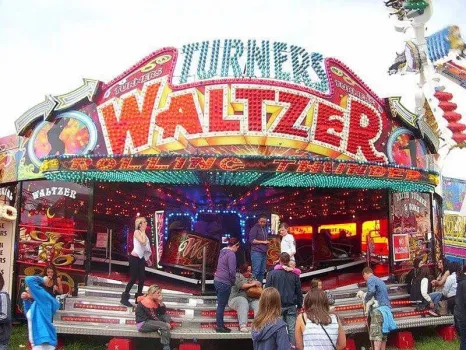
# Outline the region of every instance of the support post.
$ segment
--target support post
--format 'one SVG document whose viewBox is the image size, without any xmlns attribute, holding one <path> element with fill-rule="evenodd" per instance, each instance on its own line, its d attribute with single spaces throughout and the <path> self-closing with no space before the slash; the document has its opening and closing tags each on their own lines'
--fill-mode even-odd
<svg viewBox="0 0 466 350">
<path fill-rule="evenodd" d="M 108 275 L 109 277 L 111 276 L 112 268 L 112 254 L 113 234 L 113 230 L 111 229 L 106 229 L 108 230 L 109 240 L 109 262 L 108 267 L 109 265 L 109 271 Z"/>
<path fill-rule="evenodd" d="M 94 233 L 94 218 L 93 214 L 94 204 L 94 188 L 95 190 L 94 182 L 91 182 L 89 188 L 88 214 L 87 217 L 88 220 L 87 225 L 87 231 L 85 249 L 86 258 L 85 259 L 85 284 L 87 285 L 88 280 L 88 276 L 90 272 L 91 268 L 92 252 L 92 242 L 94 241 L 93 237 Z"/>
<path fill-rule="evenodd" d="M 204 245 L 202 252 L 202 267 L 201 286 L 201 292 L 204 293 L 205 293 L 206 285 L 206 248 Z"/>
<path fill-rule="evenodd" d="M 393 193 L 390 191 L 388 191 L 388 209 L 389 207 L 388 213 L 389 217 L 388 218 L 388 235 L 389 257 L 389 274 L 391 277 L 394 273 L 393 242 L 392 235 L 393 237 L 393 224 L 392 220 L 393 216 L 392 214 L 393 210 L 393 205 L 392 201 Z"/>
</svg>

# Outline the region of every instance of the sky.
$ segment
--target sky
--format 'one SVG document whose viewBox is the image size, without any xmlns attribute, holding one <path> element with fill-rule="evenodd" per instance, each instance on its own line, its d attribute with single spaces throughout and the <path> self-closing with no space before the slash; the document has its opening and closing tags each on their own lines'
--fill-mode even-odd
<svg viewBox="0 0 466 350">
<path fill-rule="evenodd" d="M 395 19 L 390 19 L 382 0 L 237 0 L 233 1 L 217 0 L 126 1 L 114 0 L 0 0 L 0 95 L 1 109 L 0 137 L 15 133 L 14 122 L 20 115 L 43 100 L 46 94 L 59 95 L 73 90 L 82 84 L 82 77 L 108 82 L 152 52 L 166 46 L 180 47 L 184 44 L 206 40 L 230 38 L 282 41 L 304 47 L 309 52 L 320 52 L 326 57 L 336 57 L 348 66 L 381 97 L 403 96 L 402 102 L 409 107 L 413 105 L 413 92 L 416 76 L 388 76 L 387 70 L 394 60 L 396 51 L 401 52 L 408 37 L 394 30 Z M 466 37 L 466 0 L 433 0 L 434 15 L 427 25 L 427 35 L 450 25 L 459 25 Z M 466 167 L 462 164 L 466 158 L 466 149 L 450 151 L 442 171 L 444 175 L 466 179 Z M 466 110 L 460 112 L 466 116 Z"/>
</svg>

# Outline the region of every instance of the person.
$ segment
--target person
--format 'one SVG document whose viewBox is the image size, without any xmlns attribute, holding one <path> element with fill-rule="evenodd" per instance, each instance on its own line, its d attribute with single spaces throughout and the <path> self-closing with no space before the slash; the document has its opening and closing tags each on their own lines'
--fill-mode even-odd
<svg viewBox="0 0 466 350">
<path fill-rule="evenodd" d="M 130 275 L 130 280 L 121 296 L 120 303 L 131 308 L 133 306 L 129 301 L 130 296 L 129 293 L 134 284 L 138 279 L 138 289 L 134 299 L 137 300 L 142 293 L 145 279 L 145 262 L 147 261 L 149 265 L 153 265 L 150 259 L 152 252 L 149 238 L 146 234 L 147 225 L 147 221 L 145 217 L 138 217 L 135 221 L 135 230 L 133 238 L 133 249 L 129 257 Z"/>
<path fill-rule="evenodd" d="M 434 312 L 438 313 L 439 302 L 442 300 L 447 300 L 448 309 L 450 312 L 453 311 L 454 304 L 457 288 L 457 272 L 461 274 L 461 271 L 458 272 L 460 265 L 456 263 L 452 262 L 453 263 L 449 263 L 449 274 L 445 282 L 441 291 L 437 291 L 430 294 L 431 299 L 434 304 Z"/>
<path fill-rule="evenodd" d="M 239 324 L 240 332 L 250 332 L 247 326 L 248 316 L 249 309 L 254 311 L 254 316 L 256 316 L 259 302 L 258 299 L 251 298 L 247 296 L 247 289 L 257 286 L 261 288 L 261 283 L 255 280 L 255 279 L 251 272 L 251 267 L 246 263 L 239 267 L 239 273 L 236 273 L 236 278 L 229 297 L 228 306 L 233 309 L 236 310 Z"/>
<path fill-rule="evenodd" d="M 389 300 L 387 287 L 383 281 L 374 275 L 372 269 L 369 267 L 365 267 L 362 272 L 363 277 L 367 284 L 367 292 L 364 298 L 364 304 L 368 303 L 373 298 L 377 301 L 378 307 L 370 312 L 370 316 L 369 337 L 374 346 L 373 345 L 374 350 L 386 350 L 387 335 L 392 330 L 397 328 L 391 312 L 391 305 Z"/>
<path fill-rule="evenodd" d="M 407 285 L 407 289 L 408 293 L 411 293 L 411 285 L 414 279 L 417 275 L 419 272 L 420 267 L 424 265 L 423 261 L 421 257 L 415 257 L 413 261 L 413 269 L 406 274 L 405 282 Z"/>
<path fill-rule="evenodd" d="M 270 272 L 267 277 L 266 287 L 274 287 L 280 292 L 282 310 L 281 313 L 283 320 L 287 323 L 290 342 L 294 345 L 295 341 L 295 326 L 297 314 L 297 310 L 301 309 L 303 301 L 303 295 L 302 295 L 300 278 L 295 274 L 290 271 L 287 271 L 283 269 L 278 269 Z M 280 264 L 287 267 L 290 261 L 290 257 L 288 253 L 280 253 Z"/>
<path fill-rule="evenodd" d="M 251 246 L 251 254 L 252 270 L 253 274 L 257 281 L 263 283 L 266 267 L 266 260 L 269 242 L 266 228 L 267 218 L 264 214 L 259 215 L 257 224 L 254 225 L 250 231 L 249 236 L 249 242 Z"/>
<path fill-rule="evenodd" d="M 438 274 L 438 275 L 436 279 L 431 282 L 432 286 L 434 290 L 441 290 L 445 284 L 446 280 L 450 274 L 449 265 L 447 260 L 445 259 L 441 259 L 437 262 Z"/>
<path fill-rule="evenodd" d="M 230 333 L 232 330 L 224 326 L 224 311 L 229 299 L 232 287 L 235 283 L 236 275 L 236 253 L 239 247 L 239 243 L 234 239 L 230 239 L 227 246 L 220 251 L 216 271 L 214 277 L 214 286 L 216 291 L 217 297 L 216 324 L 216 332 L 221 333 Z"/>
<path fill-rule="evenodd" d="M 36 276 L 27 276 L 24 281 L 28 288 L 28 292 L 24 292 L 20 295 L 23 301 L 24 312 L 27 319 L 28 327 L 28 335 L 29 341 L 33 350 L 54 350 L 57 344 L 57 337 L 56 330 L 52 322 L 54 315 L 60 306 L 57 300 L 48 293 L 44 288 L 44 284 L 48 283 L 48 277 Z"/>
<path fill-rule="evenodd" d="M 11 334 L 11 300 L 9 294 L 5 291 L 3 291 L 4 285 L 4 279 L 2 274 L 0 274 L 0 350 L 7 350 L 7 349 Z"/>
<path fill-rule="evenodd" d="M 44 286 L 48 293 L 54 297 L 57 295 L 63 294 L 63 289 L 62 282 L 60 277 L 58 277 L 56 269 L 54 265 L 48 265 L 44 270 L 44 272 L 43 277 L 47 276 L 48 277 L 48 281 Z"/>
<path fill-rule="evenodd" d="M 166 307 L 163 302 L 162 289 L 156 284 L 150 286 L 145 294 L 138 297 L 138 301 L 135 312 L 136 324 L 138 331 L 144 333 L 157 331 L 160 335 L 160 341 L 163 346 L 163 350 L 170 350 L 170 340 L 171 336 L 170 331 L 171 327 L 170 323 L 172 318 L 166 313 Z"/>
<path fill-rule="evenodd" d="M 454 312 L 454 319 L 455 327 L 457 331 L 460 338 L 460 350 L 466 350 L 466 265 L 462 267 L 462 272 L 458 275 L 457 280 L 457 291 L 455 299 Z"/>
<path fill-rule="evenodd" d="M 339 319 L 334 314 L 330 314 L 328 300 L 325 292 L 318 288 L 314 288 L 307 293 L 304 302 L 304 312 L 298 316 L 296 323 L 295 337 L 296 349 L 300 350 L 323 349 L 335 349 L 340 350 L 346 348 L 346 338 L 344 329 Z"/>
<path fill-rule="evenodd" d="M 430 271 L 428 266 L 424 265 L 419 270 L 418 274 L 414 279 L 412 283 L 410 298 L 411 301 L 421 301 L 420 309 L 430 308 L 428 312 L 434 317 L 439 315 L 433 310 L 436 308 L 431 296 L 431 290 L 432 286 L 429 280 Z"/>
<path fill-rule="evenodd" d="M 311 290 L 314 289 L 316 289 L 323 290 L 323 284 L 321 280 L 319 279 L 312 279 L 311 282 Z M 331 292 L 324 290 L 324 291 L 327 297 L 329 305 L 331 306 L 335 304 L 335 299 Z"/>
<path fill-rule="evenodd" d="M 279 227 L 279 233 L 282 238 L 281 243 L 281 253 L 285 252 L 289 254 L 290 256 L 290 261 L 295 261 L 296 247 L 296 243 L 294 238 L 293 235 L 288 232 L 290 226 L 286 223 L 281 223 Z"/>
<path fill-rule="evenodd" d="M 281 313 L 281 304 L 279 291 L 273 287 L 269 287 L 264 289 L 259 300 L 258 312 L 252 324 L 252 330 L 253 350 L 287 350 L 291 349 L 291 344 L 287 333 L 286 324 L 280 317 Z"/>
</svg>

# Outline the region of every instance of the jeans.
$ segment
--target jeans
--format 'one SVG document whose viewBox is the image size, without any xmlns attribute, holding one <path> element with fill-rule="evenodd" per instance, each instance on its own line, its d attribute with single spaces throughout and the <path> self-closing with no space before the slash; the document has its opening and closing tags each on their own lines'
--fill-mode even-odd
<svg viewBox="0 0 466 350">
<path fill-rule="evenodd" d="M 137 294 L 141 295 L 143 290 L 145 278 L 145 258 L 138 259 L 140 258 L 130 255 L 129 258 L 130 276 L 130 280 L 127 285 L 125 289 L 125 293 L 129 293 L 133 285 L 135 284 L 136 280 L 138 280 L 138 289 Z"/>
<path fill-rule="evenodd" d="M 255 318 L 258 310 L 259 300 L 257 299 L 249 302 L 248 299 L 242 296 L 238 296 L 233 298 L 229 300 L 228 305 L 231 308 L 237 311 L 238 322 L 240 326 L 247 326 L 248 317 L 248 313 L 251 308 L 254 312 L 254 316 Z"/>
<path fill-rule="evenodd" d="M 224 314 L 225 308 L 228 302 L 229 297 L 231 290 L 231 285 L 230 285 L 214 280 L 214 286 L 216 291 L 217 297 L 216 321 L 217 328 L 224 328 Z"/>
<path fill-rule="evenodd" d="M 0 350 L 7 350 L 8 348 L 8 343 L 0 343 Z"/>
<path fill-rule="evenodd" d="M 139 331 L 142 332 L 153 332 L 157 331 L 160 335 L 160 341 L 162 345 L 169 345 L 171 336 L 170 331 L 168 324 L 170 321 L 170 317 L 167 315 L 162 315 L 161 318 L 163 320 L 156 320 L 150 319 L 144 322 Z"/>
<path fill-rule="evenodd" d="M 288 307 L 282 307 L 282 312 L 281 317 L 282 315 L 283 320 L 287 325 L 288 330 L 288 334 L 291 345 L 295 345 L 295 327 L 297 315 L 297 307 L 295 306 L 290 306 Z"/>
<path fill-rule="evenodd" d="M 264 253 L 252 251 L 251 253 L 252 271 L 253 274 L 257 281 L 258 281 L 262 284 L 263 283 L 266 267 L 266 254 Z"/>
<path fill-rule="evenodd" d="M 459 336 L 460 340 L 460 350 L 466 350 L 466 318 L 465 320 L 464 315 L 460 318 L 456 316 L 454 318 L 455 327 Z"/>
<path fill-rule="evenodd" d="M 430 298 L 431 296 L 432 302 L 433 304 L 434 302 L 434 310 L 437 311 L 438 311 L 439 302 L 442 298 L 443 295 L 442 292 L 434 292 L 429 294 Z"/>
</svg>

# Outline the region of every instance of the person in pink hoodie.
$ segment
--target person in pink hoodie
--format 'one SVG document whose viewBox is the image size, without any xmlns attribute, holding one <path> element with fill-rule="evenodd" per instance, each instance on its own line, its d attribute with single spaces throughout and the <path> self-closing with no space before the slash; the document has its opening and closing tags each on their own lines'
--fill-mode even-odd
<svg viewBox="0 0 466 350">
<path fill-rule="evenodd" d="M 274 268 L 274 270 L 278 270 L 283 269 L 286 271 L 290 271 L 299 276 L 300 276 L 302 271 L 300 269 L 296 268 L 296 262 L 291 260 L 287 266 L 285 265 L 277 264 Z"/>
</svg>

